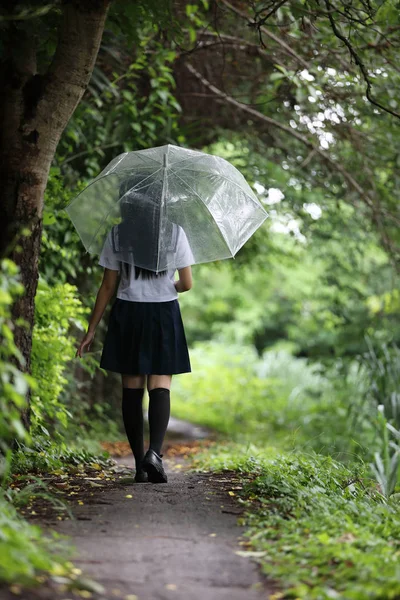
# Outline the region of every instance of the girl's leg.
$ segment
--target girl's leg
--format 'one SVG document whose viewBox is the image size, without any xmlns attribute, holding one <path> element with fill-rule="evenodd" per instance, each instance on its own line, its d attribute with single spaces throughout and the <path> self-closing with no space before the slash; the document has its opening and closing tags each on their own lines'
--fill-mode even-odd
<svg viewBox="0 0 400 600">
<path fill-rule="evenodd" d="M 144 375 L 122 375 L 122 382 L 123 388 L 135 389 L 139 388 L 138 389 L 142 388 L 144 390 L 145 385 L 146 381 L 146 376 Z"/>
<path fill-rule="evenodd" d="M 146 379 L 144 375 L 133 376 L 127 375 L 122 375 L 123 396 L 122 397 L 122 413 L 125 430 L 135 459 L 136 472 L 141 471 L 141 464 L 144 454 L 143 414 L 142 404 Z"/>
<path fill-rule="evenodd" d="M 150 435 L 150 448 L 160 455 L 161 449 L 169 422 L 170 412 L 170 391 L 172 375 L 149 375 L 147 383 L 147 387 L 149 395 L 149 402 L 148 415 Z"/>
</svg>

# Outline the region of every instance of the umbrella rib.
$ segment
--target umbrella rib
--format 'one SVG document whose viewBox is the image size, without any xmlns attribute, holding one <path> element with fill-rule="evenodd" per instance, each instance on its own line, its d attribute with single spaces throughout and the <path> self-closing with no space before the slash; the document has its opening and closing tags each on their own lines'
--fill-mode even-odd
<svg viewBox="0 0 400 600">
<path fill-rule="evenodd" d="M 216 222 L 208 206 L 204 202 L 197 192 L 187 183 L 175 172 L 173 172 L 174 175 L 183 182 L 184 185 L 188 188 L 199 198 L 202 203 L 206 208 L 214 221 L 215 222 Z M 225 243 L 231 254 L 232 254 L 232 251 L 229 244 L 221 230 L 220 230 L 218 226 L 218 230 Z"/>
<path fill-rule="evenodd" d="M 220 158 L 200 151 L 195 150 L 189 150 L 190 152 L 194 152 L 201 155 L 202 156 L 192 156 L 182 159 L 177 160 L 171 164 L 171 168 L 172 168 L 176 165 L 178 165 L 188 161 L 195 161 L 205 158 L 203 157 L 208 157 L 212 156 L 214 158 Z M 188 151 L 188 150 L 184 148 L 180 148 L 184 151 Z"/>
<path fill-rule="evenodd" d="M 125 158 L 128 153 L 129 152 L 124 152 L 122 156 L 118 162 L 113 166 L 111 170 L 107 171 L 104 175 L 105 176 L 111 174 Z"/>
<path fill-rule="evenodd" d="M 157 262 L 156 273 L 158 274 L 159 263 L 160 253 L 161 225 L 163 217 L 163 213 L 165 213 L 165 205 L 166 185 L 168 185 L 168 175 L 167 171 L 168 159 L 169 146 L 167 144 L 167 150 L 163 157 L 163 166 L 161 167 L 163 170 L 163 181 L 161 195 L 160 217 L 159 220 L 158 244 L 157 255 Z"/>
<path fill-rule="evenodd" d="M 254 198 L 247 192 L 238 184 L 232 180 L 219 173 L 213 173 L 213 175 L 215 175 L 229 182 L 239 188 L 246 196 L 252 200 L 252 202 L 256 204 L 256 206 L 266 213 L 268 217 L 269 215 L 270 214 L 266 211 L 258 200 L 258 199 Z M 197 173 L 204 173 L 208 175 L 210 175 L 210 173 L 206 171 L 193 169 L 190 169 L 190 167 L 184 167 L 184 169 L 196 172 Z M 175 171 L 174 174 L 178 177 L 179 177 Z"/>
<path fill-rule="evenodd" d="M 146 177 L 142 180 L 136 185 L 130 188 L 129 188 L 128 192 L 129 191 L 140 189 L 138 190 L 142 189 L 138 186 L 142 186 L 143 188 L 142 184 L 148 180 L 151 177 L 158 173 L 162 168 L 162 166 L 160 166 L 157 170 L 153 171 Z M 130 169 L 129 167 L 129 172 L 133 171 L 132 170 L 132 166 Z M 118 203 L 122 198 L 124 196 L 121 196 L 121 198 L 119 198 Z M 126 191 L 124 195 L 127 193 Z"/>
<path fill-rule="evenodd" d="M 162 166 L 159 161 L 149 156 L 146 156 L 146 160 L 151 160 L 162 167 Z M 146 163 L 144 157 L 138 154 L 137 153 L 137 157 L 144 162 L 145 165 Z M 140 152 L 143 152 L 143 150 L 137 150 L 139 151 L 134 151 L 138 153 Z"/>
</svg>

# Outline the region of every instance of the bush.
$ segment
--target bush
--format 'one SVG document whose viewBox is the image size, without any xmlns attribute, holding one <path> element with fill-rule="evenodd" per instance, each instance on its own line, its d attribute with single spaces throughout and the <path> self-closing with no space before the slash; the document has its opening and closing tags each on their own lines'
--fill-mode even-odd
<svg viewBox="0 0 400 600">
<path fill-rule="evenodd" d="M 15 508 L 0 495 L 0 582 L 17 582 L 21 584 L 35 584 L 35 575 L 41 571 L 51 572 L 59 570 L 70 556 L 72 551 L 62 544 L 62 537 L 54 531 L 46 537 L 40 527 L 28 524 L 26 520 L 19 516 Z"/>
<path fill-rule="evenodd" d="M 32 358 L 32 374 L 37 383 L 36 388 L 32 396 L 32 434 L 54 435 L 57 427 L 61 424 L 65 428 L 68 423 L 68 418 L 72 418 L 72 414 L 59 398 L 67 380 L 64 375 L 64 371 L 67 365 L 74 357 L 76 350 L 76 341 L 70 332 L 72 324 L 83 330 L 85 325 L 83 317 L 87 311 L 82 305 L 78 297 L 76 287 L 66 283 L 50 286 L 40 279 L 36 297 L 35 322 L 33 333 Z"/>
<path fill-rule="evenodd" d="M 41 527 L 31 525 L 18 514 L 15 508 L 7 499 L 10 490 L 6 488 L 10 475 L 10 471 L 15 465 L 18 455 L 31 456 L 38 453 L 32 446 L 32 439 L 21 422 L 21 412 L 26 406 L 26 397 L 29 387 L 36 390 L 33 378 L 21 372 L 17 365 L 23 363 L 23 358 L 14 342 L 14 325 L 11 318 L 11 306 L 16 297 L 24 291 L 19 281 L 18 268 L 12 261 L 4 259 L 0 264 L 0 453 L 1 457 L 0 472 L 0 581 L 35 584 L 37 573 L 43 571 L 53 573 L 65 568 L 67 572 L 66 557 L 71 553 L 64 547 L 57 547 L 62 537 L 54 533 L 44 536 Z M 15 446 L 19 446 L 25 450 L 14 450 Z"/>
<path fill-rule="evenodd" d="M 396 598 L 400 595 L 400 584 L 398 576 L 398 554 L 400 550 L 400 514 L 398 498 L 394 497 L 392 502 L 385 503 L 369 476 L 366 466 L 360 464 L 347 467 L 329 457 L 301 452 L 281 454 L 253 446 L 248 448 L 230 443 L 228 458 L 225 446 L 211 446 L 202 454 L 197 454 L 193 464 L 195 469 L 220 471 L 228 468 L 238 472 L 242 478 L 243 491 L 232 492 L 244 506 L 245 513 L 239 524 L 248 526 L 245 534 L 251 547 L 239 553 L 256 557 L 266 575 L 280 582 L 284 590 L 276 594 L 276 598 L 293 598 L 308 600 L 321 600 L 331 598 L 361 600 L 370 599 L 380 600 Z"/>
<path fill-rule="evenodd" d="M 29 441 L 29 436 L 21 421 L 21 412 L 26 406 L 26 396 L 29 386 L 33 383 L 32 378 L 21 372 L 17 365 L 23 363 L 23 358 L 15 344 L 13 335 L 14 325 L 11 319 L 11 307 L 13 302 L 23 291 L 23 287 L 19 281 L 18 267 L 12 261 L 5 259 L 0 262 L 0 454 L 8 458 L 3 458 L 0 467 L 0 479 L 6 475 L 10 454 L 10 448 L 14 440 Z"/>
<path fill-rule="evenodd" d="M 334 368 L 323 376 L 319 364 L 311 364 L 305 359 L 296 358 L 285 351 L 267 351 L 260 359 L 252 347 L 232 346 L 209 342 L 197 344 L 191 353 L 193 373 L 179 377 L 174 384 L 174 397 L 172 409 L 177 417 L 210 427 L 234 440 L 250 439 L 261 444 L 271 440 L 286 448 L 301 447 L 349 460 L 358 455 L 370 458 L 377 443 L 375 429 L 362 398 L 356 369 L 351 369 L 346 379 Z M 354 430 L 354 418 L 356 413 L 358 428 Z"/>
<path fill-rule="evenodd" d="M 251 434 L 264 437 L 271 428 L 271 413 L 278 400 L 279 380 L 258 378 L 256 373 L 257 357 L 255 350 L 248 348 L 227 347 L 221 344 L 206 343 L 198 344 L 191 354 L 193 373 L 180 376 L 174 384 L 173 412 L 179 417 L 195 423 L 211 427 L 223 434 L 234 437 Z"/>
</svg>

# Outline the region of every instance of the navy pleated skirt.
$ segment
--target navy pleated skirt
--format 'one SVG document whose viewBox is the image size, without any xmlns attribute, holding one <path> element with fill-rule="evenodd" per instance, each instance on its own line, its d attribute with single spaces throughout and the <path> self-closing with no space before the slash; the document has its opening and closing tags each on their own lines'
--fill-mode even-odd
<svg viewBox="0 0 400 600">
<path fill-rule="evenodd" d="M 191 372 L 191 368 L 187 344 L 178 299 L 166 302 L 137 302 L 124 300 L 117 298 L 112 306 L 100 364 L 103 369 L 127 375 L 152 374 L 164 375 Z"/>
</svg>

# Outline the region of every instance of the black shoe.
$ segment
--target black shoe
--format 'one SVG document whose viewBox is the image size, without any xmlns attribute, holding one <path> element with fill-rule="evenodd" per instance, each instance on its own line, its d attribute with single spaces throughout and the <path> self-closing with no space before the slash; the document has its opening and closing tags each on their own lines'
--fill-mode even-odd
<svg viewBox="0 0 400 600">
<path fill-rule="evenodd" d="M 149 482 L 147 473 L 143 470 L 137 470 L 135 476 L 134 481 L 137 483 Z"/>
<path fill-rule="evenodd" d="M 154 450 L 150 449 L 146 452 L 143 460 L 141 464 L 143 470 L 147 472 L 148 476 L 148 481 L 155 483 L 166 483 L 168 479 L 166 474 L 164 470 L 161 458 L 163 454 L 158 455 Z"/>
</svg>

